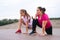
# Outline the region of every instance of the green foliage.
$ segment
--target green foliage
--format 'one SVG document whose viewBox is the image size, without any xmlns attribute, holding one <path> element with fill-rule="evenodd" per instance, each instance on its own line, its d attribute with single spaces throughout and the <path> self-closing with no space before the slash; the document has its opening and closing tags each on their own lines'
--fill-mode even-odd
<svg viewBox="0 0 60 40">
<path fill-rule="evenodd" d="M 0 26 L 1 26 L 14 23 L 18 22 L 18 19 L 2 19 L 4 20 L 0 20 Z"/>
<path fill-rule="evenodd" d="M 60 20 L 60 18 L 50 18 L 50 20 Z"/>
<path fill-rule="evenodd" d="M 18 22 L 18 19 L 2 19 L 4 20 L 0 20 L 0 26 L 1 26 L 14 23 Z M 50 18 L 50 20 L 60 20 L 60 18 Z"/>
</svg>

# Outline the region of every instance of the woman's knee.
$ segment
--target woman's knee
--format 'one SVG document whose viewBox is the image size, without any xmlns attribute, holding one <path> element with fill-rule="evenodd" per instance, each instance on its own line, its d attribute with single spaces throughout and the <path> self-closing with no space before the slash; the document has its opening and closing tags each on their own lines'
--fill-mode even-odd
<svg viewBox="0 0 60 40">
<path fill-rule="evenodd" d="M 46 30 L 46 32 L 48 35 L 52 35 L 52 27 L 50 27 L 50 28 Z"/>
<path fill-rule="evenodd" d="M 33 19 L 33 23 L 36 23 L 37 21 L 37 19 Z"/>
</svg>

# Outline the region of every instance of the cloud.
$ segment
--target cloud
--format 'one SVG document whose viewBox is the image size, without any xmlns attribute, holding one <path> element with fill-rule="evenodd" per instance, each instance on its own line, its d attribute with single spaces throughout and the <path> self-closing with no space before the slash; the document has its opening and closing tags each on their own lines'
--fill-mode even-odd
<svg viewBox="0 0 60 40">
<path fill-rule="evenodd" d="M 45 7 L 47 9 L 46 13 L 50 16 L 48 17 L 60 17 L 60 10 L 59 12 L 60 8 L 60 3 L 59 5 L 60 1 L 60 0 L 0 0 L 0 17 L 2 18 L 6 18 L 4 17 L 8 18 L 12 18 L 10 17 L 14 18 L 19 18 L 18 14 L 19 16 L 19 10 L 23 8 L 24 9 L 26 9 L 31 16 L 35 15 L 36 11 L 36 8 L 39 6 Z M 14 16 L 15 17 L 13 17 L 13 16 Z"/>
</svg>

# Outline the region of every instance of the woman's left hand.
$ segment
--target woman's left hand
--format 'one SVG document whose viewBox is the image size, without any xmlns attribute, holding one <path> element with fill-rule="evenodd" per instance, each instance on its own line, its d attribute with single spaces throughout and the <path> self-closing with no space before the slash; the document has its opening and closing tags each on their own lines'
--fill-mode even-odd
<svg viewBox="0 0 60 40">
<path fill-rule="evenodd" d="M 44 33 L 40 33 L 41 36 L 45 36 L 47 34 Z"/>
</svg>

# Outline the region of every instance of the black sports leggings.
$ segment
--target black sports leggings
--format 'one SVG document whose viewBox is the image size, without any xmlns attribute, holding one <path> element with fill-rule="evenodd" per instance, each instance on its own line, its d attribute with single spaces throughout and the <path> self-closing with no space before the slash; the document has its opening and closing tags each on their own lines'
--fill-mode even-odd
<svg viewBox="0 0 60 40">
<path fill-rule="evenodd" d="M 33 32 L 36 32 L 36 28 L 38 25 L 38 27 L 42 28 L 41 24 L 40 26 L 37 19 L 33 19 L 32 28 Z M 50 28 L 46 29 L 45 30 L 47 34 L 52 35 L 52 25 Z M 36 27 L 36 25 L 37 25 L 37 26 Z"/>
</svg>

